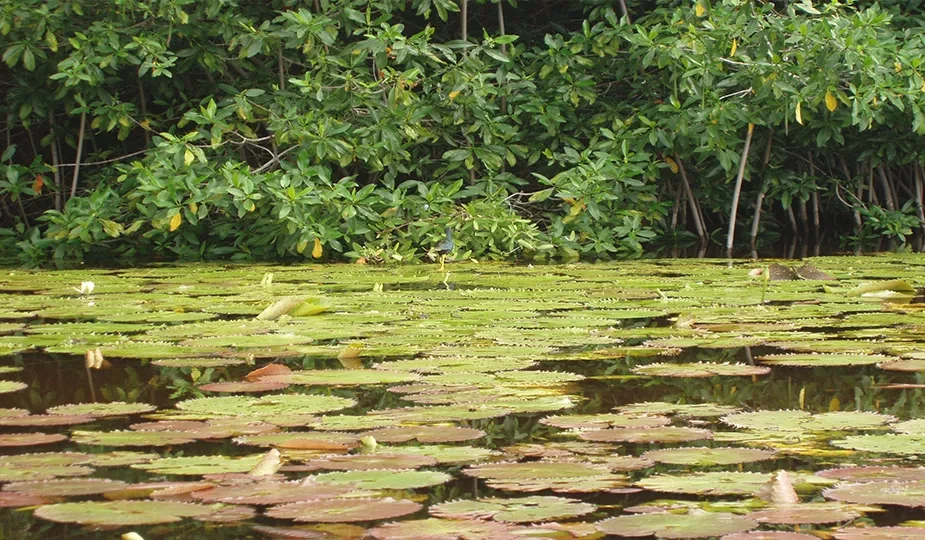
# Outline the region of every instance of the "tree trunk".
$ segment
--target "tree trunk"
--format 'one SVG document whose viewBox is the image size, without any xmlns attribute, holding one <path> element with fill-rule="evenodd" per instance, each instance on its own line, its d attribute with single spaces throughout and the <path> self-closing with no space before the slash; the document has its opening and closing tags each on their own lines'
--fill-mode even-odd
<svg viewBox="0 0 925 540">
<path fill-rule="evenodd" d="M 78 183 L 83 147 L 85 137 L 86 111 L 81 113 L 80 128 L 76 152 L 75 164 L 70 193 L 70 197 L 74 197 L 76 193 Z"/>
<path fill-rule="evenodd" d="M 743 153 L 741 157 L 735 186 L 734 188 L 726 246 L 727 250 L 727 257 L 731 258 L 733 249 L 737 210 L 746 166 L 752 138 L 754 130 L 754 124 L 749 122 Z"/>
</svg>

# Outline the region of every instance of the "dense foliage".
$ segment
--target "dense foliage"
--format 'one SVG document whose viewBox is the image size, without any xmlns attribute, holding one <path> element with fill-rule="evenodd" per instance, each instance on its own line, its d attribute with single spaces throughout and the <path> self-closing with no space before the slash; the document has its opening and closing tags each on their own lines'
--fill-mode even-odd
<svg viewBox="0 0 925 540">
<path fill-rule="evenodd" d="M 24 259 L 107 257 L 416 260 L 438 243 L 447 225 L 456 231 L 457 257 L 608 258 L 640 254 L 646 242 L 722 238 L 738 204 L 739 241 L 782 232 L 841 233 L 858 245 L 884 236 L 905 242 L 923 220 L 923 163 L 925 23 L 921 0 L 772 2 L 751 0 L 551 0 L 536 2 L 509 0 L 259 0 L 9 0 L 0 5 L 0 84 L 4 145 L 0 172 L 1 250 Z"/>
</svg>

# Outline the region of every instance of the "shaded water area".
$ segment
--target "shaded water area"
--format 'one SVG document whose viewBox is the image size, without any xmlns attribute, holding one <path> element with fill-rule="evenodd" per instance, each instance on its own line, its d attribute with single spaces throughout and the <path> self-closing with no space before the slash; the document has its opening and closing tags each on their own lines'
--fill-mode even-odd
<svg viewBox="0 0 925 540">
<path fill-rule="evenodd" d="M 118 270 L 6 271 L 0 277 L 0 539 L 113 538 L 130 531 L 151 538 L 595 538 L 610 535 L 696 538 L 773 531 L 851 538 L 915 538 L 925 517 L 925 475 L 919 456 L 925 452 L 924 256 L 907 254 L 784 261 L 763 276 L 773 261 L 669 260 L 551 266 L 452 263 L 441 273 L 436 266 L 358 266 L 180 265 Z"/>
</svg>

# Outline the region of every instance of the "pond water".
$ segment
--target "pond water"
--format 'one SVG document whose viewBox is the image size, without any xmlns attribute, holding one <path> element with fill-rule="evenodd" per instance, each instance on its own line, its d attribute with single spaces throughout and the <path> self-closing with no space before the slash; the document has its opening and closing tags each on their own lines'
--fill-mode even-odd
<svg viewBox="0 0 925 540">
<path fill-rule="evenodd" d="M 592 265 L 528 266 L 453 262 L 442 272 L 435 266 L 360 266 L 177 265 L 118 270 L 4 271 L 0 277 L 0 539 L 115 538 L 133 531 L 144 538 L 596 538 L 610 536 L 678 538 L 925 538 L 925 471 L 919 458 L 925 451 L 924 256 L 907 254 L 863 257 L 820 257 L 799 261 L 653 260 Z"/>
</svg>

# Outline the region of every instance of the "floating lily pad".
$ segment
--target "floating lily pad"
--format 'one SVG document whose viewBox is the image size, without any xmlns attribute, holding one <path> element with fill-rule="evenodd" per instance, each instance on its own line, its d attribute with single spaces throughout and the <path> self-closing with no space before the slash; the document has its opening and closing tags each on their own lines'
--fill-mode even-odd
<svg viewBox="0 0 925 540">
<path fill-rule="evenodd" d="M 0 434 L 0 447 L 12 447 L 29 446 L 49 444 L 67 440 L 68 437 L 62 434 L 23 433 L 12 433 L 8 434 Z"/>
<path fill-rule="evenodd" d="M 666 427 L 640 428 L 622 428 L 586 431 L 579 434 L 580 439 L 597 442 L 662 443 L 674 443 L 713 439 L 713 434 L 710 430 L 694 428 L 664 426 Z"/>
<path fill-rule="evenodd" d="M 243 381 L 241 382 L 222 382 L 210 383 L 199 386 L 200 390 L 209 392 L 232 393 L 267 392 L 279 390 L 288 387 L 290 383 L 282 382 L 260 381 Z"/>
<path fill-rule="evenodd" d="M 153 364 L 162 367 L 187 368 L 201 368 L 220 367 L 245 364 L 244 358 L 224 357 L 190 357 L 188 358 L 180 358 L 158 359 L 153 361 Z"/>
<path fill-rule="evenodd" d="M 819 540 L 817 536 L 802 533 L 775 531 L 756 531 L 752 532 L 736 533 L 723 536 L 720 540 Z"/>
<path fill-rule="evenodd" d="M 817 354 L 771 354 L 758 357 L 761 362 L 776 365 L 800 367 L 825 367 L 870 365 L 888 362 L 896 358 L 887 356 L 874 354 L 829 354 L 819 353 Z"/>
<path fill-rule="evenodd" d="M 13 456 L 0 456 L 0 482 L 9 482 L 35 480 L 46 480 L 58 477 L 73 477 L 86 476 L 93 473 L 94 469 L 81 465 L 92 457 L 88 454 L 72 452 L 57 452 L 54 453 L 22 454 Z"/>
<path fill-rule="evenodd" d="M 436 458 L 424 455 L 379 452 L 371 454 L 337 455 L 323 456 L 312 460 L 300 466 L 300 470 L 372 470 L 395 469 L 416 469 L 422 467 L 436 465 L 438 462 Z"/>
<path fill-rule="evenodd" d="M 774 431 L 836 431 L 869 429 L 876 428 L 895 421 L 895 417 L 871 412 L 851 412 L 847 411 L 813 414 L 805 411 L 789 410 L 779 411 L 760 411 L 739 413 L 723 417 L 721 421 L 737 428 Z"/>
<path fill-rule="evenodd" d="M 828 498 L 844 502 L 860 504 L 885 504 L 912 507 L 925 507 L 925 480 L 903 482 L 895 481 L 885 481 L 865 482 L 849 484 L 840 484 L 823 491 L 823 495 Z"/>
<path fill-rule="evenodd" d="M 723 448 L 693 447 L 662 449 L 645 452 L 641 457 L 648 460 L 664 463 L 699 466 L 713 466 L 755 462 L 776 458 L 776 452 L 756 449 L 727 447 Z"/>
<path fill-rule="evenodd" d="M 320 483 L 349 484 L 360 490 L 371 489 L 413 489 L 433 486 L 443 484 L 451 480 L 451 476 L 443 472 L 431 471 L 401 470 L 390 470 L 351 471 L 324 473 L 313 476 L 313 480 Z"/>
<path fill-rule="evenodd" d="M 437 460 L 438 464 L 461 464 L 481 462 L 501 455 L 501 453 L 487 448 L 468 446 L 434 445 L 419 445 L 421 446 L 379 447 L 379 451 L 390 454 L 402 454 L 426 456 Z"/>
<path fill-rule="evenodd" d="M 0 426 L 25 427 L 44 427 L 74 425 L 83 424 L 95 421 L 93 417 L 81 415 L 63 415 L 49 414 L 47 415 L 33 415 L 13 417 L 0 417 Z"/>
<path fill-rule="evenodd" d="M 364 433 L 363 436 L 373 436 L 378 442 L 393 443 L 401 443 L 416 440 L 422 443 L 440 443 L 468 441 L 478 439 L 485 435 L 484 431 L 476 429 L 453 426 L 405 426 L 371 431 Z"/>
<path fill-rule="evenodd" d="M 84 502 L 66 503 L 43 506 L 35 510 L 35 516 L 50 521 L 107 527 L 143 525 L 175 522 L 187 517 L 203 516 L 215 511 L 209 506 L 188 503 L 145 500 L 147 501 Z"/>
<path fill-rule="evenodd" d="M 595 505 L 568 498 L 545 496 L 528 497 L 504 499 L 500 498 L 488 498 L 476 500 L 458 500 L 443 503 L 430 507 L 429 512 L 436 517 L 455 519 L 491 519 L 496 521 L 518 523 L 532 523 L 571 518 L 587 514 L 596 510 Z"/>
<path fill-rule="evenodd" d="M 614 410 L 628 414 L 673 415 L 691 418 L 706 418 L 727 415 L 738 412 L 738 408 L 730 406 L 725 406 L 713 403 L 687 404 L 678 404 L 663 402 L 639 402 L 618 407 Z"/>
<path fill-rule="evenodd" d="M 535 364 L 535 360 L 517 357 L 495 357 L 488 361 L 481 357 L 465 356 L 451 356 L 437 357 L 432 356 L 428 357 L 400 360 L 375 364 L 373 368 L 396 371 L 413 371 L 421 373 L 485 372 L 492 372 L 521 370 L 530 368 Z"/>
<path fill-rule="evenodd" d="M 687 538 L 703 538 L 748 531 L 757 527 L 759 523 L 747 517 L 729 514 L 711 513 L 704 512 L 684 514 L 659 513 L 626 515 L 608 519 L 597 523 L 597 529 L 604 533 L 618 536 L 641 537 L 656 535 L 660 538 L 678 539 Z"/>
<path fill-rule="evenodd" d="M 343 369 L 339 370 L 315 370 L 295 371 L 288 374 L 267 376 L 260 378 L 262 382 L 266 381 L 300 385 L 348 386 L 384 384 L 393 384 L 418 380 L 420 376 L 408 372 L 360 369 Z"/>
<path fill-rule="evenodd" d="M 4 492 L 0 492 L 0 508 L 11 508 L 31 506 L 38 506 L 52 503 L 54 501 L 50 498 L 18 493 Z"/>
<path fill-rule="evenodd" d="M 44 497 L 89 495 L 100 494 L 121 489 L 128 485 L 124 482 L 100 478 L 68 478 L 62 479 L 16 482 L 5 485 L 3 490 Z"/>
<path fill-rule="evenodd" d="M 825 470 L 815 473 L 817 476 L 855 483 L 859 482 L 880 481 L 902 481 L 925 480 L 925 468 L 919 467 L 908 467 L 862 466 L 856 467 L 843 467 Z"/>
<path fill-rule="evenodd" d="M 749 517 L 761 523 L 796 525 L 801 524 L 821 524 L 845 522 L 861 517 L 862 513 L 856 509 L 843 504 L 823 503 L 807 503 L 783 505 L 778 505 L 751 513 Z"/>
<path fill-rule="evenodd" d="M 200 476 L 208 474 L 239 473 L 245 473 L 251 471 L 263 458 L 265 454 L 255 454 L 241 457 L 230 457 L 221 455 L 209 456 L 191 456 L 159 458 L 149 462 L 131 465 L 132 468 L 148 471 L 154 474 L 177 475 L 187 475 Z"/>
<path fill-rule="evenodd" d="M 204 490 L 199 490 L 190 494 L 194 498 L 209 503 L 217 502 L 231 504 L 256 505 L 273 505 L 304 501 L 316 501 L 340 496 L 350 492 L 352 488 L 346 485 L 320 484 L 314 482 L 296 481 L 291 482 L 261 481 L 238 485 L 219 486 Z"/>
<path fill-rule="evenodd" d="M 331 432 L 282 432 L 280 433 L 270 433 L 251 435 L 235 438 L 234 442 L 239 444 L 281 448 L 297 450 L 316 450 L 345 451 L 359 446 L 360 435 Z"/>
<path fill-rule="evenodd" d="M 463 470 L 464 474 L 485 480 L 488 486 L 498 489 L 529 492 L 547 490 L 565 493 L 575 493 L 617 490 L 627 485 L 627 476 L 612 474 L 607 466 L 565 461 L 540 461 L 538 462 L 506 462 L 477 465 Z"/>
<path fill-rule="evenodd" d="M 182 401 L 175 404 L 178 409 L 192 413 L 216 416 L 245 416 L 257 418 L 270 418 L 294 413 L 301 414 L 313 414 L 337 410 L 353 406 L 356 402 L 351 399 L 333 396 L 297 394 L 274 394 L 256 398 L 240 396 L 215 397 L 201 398 Z"/>
<path fill-rule="evenodd" d="M 754 376 L 768 374 L 770 368 L 745 364 L 725 363 L 709 363 L 699 362 L 697 363 L 680 363 L 676 364 L 664 363 L 654 363 L 633 368 L 632 372 L 636 374 L 657 377 L 702 378 L 717 376 Z"/>
<path fill-rule="evenodd" d="M 468 520 L 450 520 L 434 518 L 420 520 L 408 520 L 385 524 L 368 531 L 369 536 L 381 540 L 456 540 L 462 538 L 502 540 L 516 540 L 522 537 L 513 535 L 511 526 L 500 522 Z"/>
<path fill-rule="evenodd" d="M 896 526 L 889 527 L 876 527 L 860 528 L 838 529 L 833 537 L 837 540 L 918 540 L 925 539 L 925 528 Z"/>
<path fill-rule="evenodd" d="M 21 382 L 15 381 L 0 380 L 0 394 L 16 392 L 24 389 L 29 388 L 27 384 Z"/>
<path fill-rule="evenodd" d="M 47 414 L 72 415 L 79 415 L 97 418 L 147 413 L 156 410 L 155 406 L 144 403 L 135 403 L 112 402 L 108 403 L 89 403 L 64 405 L 48 408 Z"/>
<path fill-rule="evenodd" d="M 593 430 L 611 428 L 647 428 L 664 426 L 671 423 L 669 418 L 662 416 L 648 415 L 614 414 L 598 414 L 594 415 L 564 415 L 547 417 L 540 420 L 540 423 L 564 429 L 587 430 Z"/>
<path fill-rule="evenodd" d="M 707 472 L 680 475 L 660 474 L 647 477 L 637 482 L 636 485 L 649 490 L 661 492 L 716 496 L 729 495 L 754 495 L 772 478 L 769 474 L 742 472 Z"/>
<path fill-rule="evenodd" d="M 113 431 L 109 432 L 87 431 L 73 431 L 72 440 L 79 444 L 120 447 L 131 446 L 169 446 L 190 443 L 196 440 L 192 434 L 187 432 L 165 431 Z"/>
<path fill-rule="evenodd" d="M 396 500 L 389 497 L 383 498 L 356 498 L 315 500 L 275 506 L 267 510 L 266 515 L 270 517 L 281 519 L 291 519 L 298 522 L 323 522 L 338 523 L 370 521 L 393 518 L 413 513 L 421 509 L 423 505 L 406 499 Z"/>
</svg>

